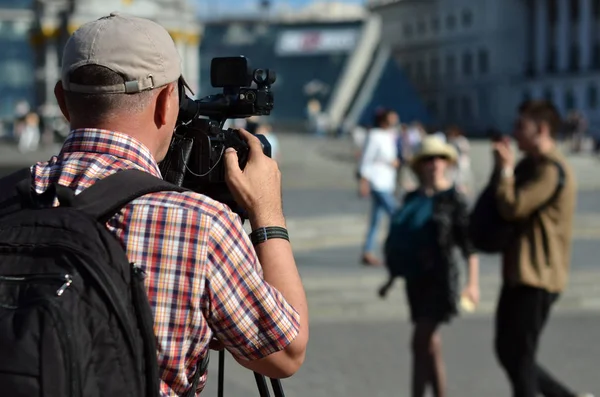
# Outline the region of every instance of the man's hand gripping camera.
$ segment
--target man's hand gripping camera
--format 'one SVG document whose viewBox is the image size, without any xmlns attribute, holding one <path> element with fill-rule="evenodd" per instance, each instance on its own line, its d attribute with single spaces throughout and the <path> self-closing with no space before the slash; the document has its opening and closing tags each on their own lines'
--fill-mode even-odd
<svg viewBox="0 0 600 397">
<path fill-rule="evenodd" d="M 224 123 L 227 119 L 248 117 L 258 115 L 269 115 L 273 107 L 274 98 L 269 86 L 275 82 L 276 78 L 274 71 L 260 69 L 250 70 L 246 57 L 231 57 L 229 58 L 213 58 L 211 65 L 211 86 L 223 88 L 222 94 L 211 95 L 198 100 L 191 99 L 185 95 L 186 84 L 182 79 L 179 83 L 180 110 L 175 133 L 168 154 L 160 165 L 163 178 L 168 181 L 205 195 L 226 204 L 243 218 L 247 217 L 245 211 L 237 205 L 225 182 L 225 165 L 224 156 L 227 148 L 236 149 L 240 169 L 244 169 L 249 157 L 249 145 L 238 131 L 230 129 L 223 130 Z M 257 135 L 262 144 L 264 154 L 271 157 L 271 147 L 265 136 Z M 250 88 L 253 82 L 257 88 Z"/>
</svg>

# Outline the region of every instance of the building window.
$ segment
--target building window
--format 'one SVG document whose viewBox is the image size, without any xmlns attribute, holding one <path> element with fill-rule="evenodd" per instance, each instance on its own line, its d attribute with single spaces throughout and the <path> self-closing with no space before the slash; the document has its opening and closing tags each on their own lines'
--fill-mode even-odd
<svg viewBox="0 0 600 397">
<path fill-rule="evenodd" d="M 426 30 L 426 26 L 425 21 L 421 20 L 418 23 L 417 27 L 418 33 L 422 35 L 424 34 Z"/>
<path fill-rule="evenodd" d="M 422 61 L 418 61 L 416 67 L 416 77 L 418 81 L 421 81 L 425 79 L 425 62 L 421 60 Z"/>
<path fill-rule="evenodd" d="M 566 109 L 570 111 L 570 110 L 574 110 L 576 107 L 576 99 L 571 89 L 570 89 L 565 92 L 564 99 L 564 104 Z"/>
<path fill-rule="evenodd" d="M 429 100 L 427 103 L 427 108 L 431 115 L 436 116 L 437 116 L 438 112 L 437 100 Z"/>
<path fill-rule="evenodd" d="M 473 70 L 473 57 L 471 53 L 467 52 L 463 54 L 463 73 L 468 76 L 472 74 Z"/>
<path fill-rule="evenodd" d="M 30 84 L 31 71 L 32 72 L 30 63 L 26 60 L 18 59 L 8 59 L 1 63 L 0 64 L 0 76 L 4 77 L 7 76 L 11 76 L 7 79 L 3 79 L 0 82 L 4 87 L 19 89 Z"/>
<path fill-rule="evenodd" d="M 408 63 L 407 62 L 404 66 L 404 70 L 406 75 L 407 75 L 409 79 L 411 79 L 413 75 L 412 64 Z"/>
<path fill-rule="evenodd" d="M 470 97 L 466 96 L 464 96 L 461 101 L 462 113 L 462 114 L 464 118 L 468 118 L 472 117 L 472 105 Z"/>
<path fill-rule="evenodd" d="M 588 86 L 587 93 L 587 102 L 588 108 L 592 109 L 596 109 L 598 105 L 598 91 L 596 85 L 592 84 Z"/>
<path fill-rule="evenodd" d="M 462 25 L 465 27 L 469 27 L 472 25 L 473 19 L 473 15 L 471 11 L 469 10 L 464 10 L 462 14 Z"/>
<path fill-rule="evenodd" d="M 407 38 L 411 38 L 413 34 L 413 29 L 412 25 L 407 23 L 407 24 L 404 25 L 404 36 Z"/>
<path fill-rule="evenodd" d="M 546 101 L 553 102 L 554 100 L 554 96 L 551 88 L 546 88 L 544 91 L 543 97 Z"/>
<path fill-rule="evenodd" d="M 456 59 L 454 55 L 448 55 L 446 58 L 446 65 L 445 67 L 446 71 L 446 75 L 449 77 L 454 77 L 456 74 Z"/>
<path fill-rule="evenodd" d="M 557 0 L 548 0 L 547 5 L 548 3 L 548 15 L 551 25 L 555 25 L 558 19 L 557 12 L 558 11 L 557 6 Z"/>
<path fill-rule="evenodd" d="M 454 98 L 450 97 L 446 99 L 446 118 L 449 119 L 454 119 L 456 116 L 456 102 Z"/>
<path fill-rule="evenodd" d="M 570 13 L 571 21 L 574 23 L 578 23 L 580 10 L 579 5 L 579 1 L 570 1 Z"/>
<path fill-rule="evenodd" d="M 600 43 L 595 43 L 593 47 L 592 56 L 592 67 L 595 69 L 600 69 Z"/>
<path fill-rule="evenodd" d="M 430 60 L 430 75 L 432 79 L 435 79 L 439 77 L 439 67 L 440 69 L 439 59 L 436 57 L 435 57 Z"/>
<path fill-rule="evenodd" d="M 525 76 L 530 78 L 535 76 L 536 72 L 535 67 L 533 61 L 529 61 L 526 63 L 525 70 Z"/>
<path fill-rule="evenodd" d="M 556 71 L 556 64 L 557 52 L 555 47 L 551 47 L 548 51 L 547 57 L 547 72 L 552 73 Z"/>
<path fill-rule="evenodd" d="M 574 43 L 572 43 L 570 47 L 569 56 L 569 66 L 571 71 L 577 71 L 579 67 L 579 58 L 580 60 L 579 53 L 579 48 L 578 44 Z"/>
<path fill-rule="evenodd" d="M 440 28 L 440 22 L 439 17 L 435 16 L 437 17 L 433 17 L 433 18 L 431 21 L 431 27 L 434 32 L 438 32 Z"/>
<path fill-rule="evenodd" d="M 489 71 L 489 58 L 488 51 L 484 49 L 480 49 L 478 53 L 478 59 L 479 73 L 482 74 L 487 74 Z"/>
<path fill-rule="evenodd" d="M 452 14 L 450 15 L 448 15 L 446 19 L 446 27 L 448 30 L 452 30 L 455 28 L 456 24 L 456 16 Z"/>
</svg>

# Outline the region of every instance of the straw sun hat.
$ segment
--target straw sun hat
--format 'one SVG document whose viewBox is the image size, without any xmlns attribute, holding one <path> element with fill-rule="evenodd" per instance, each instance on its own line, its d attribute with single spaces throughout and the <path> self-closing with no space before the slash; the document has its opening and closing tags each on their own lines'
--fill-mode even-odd
<svg viewBox="0 0 600 397">
<path fill-rule="evenodd" d="M 439 136 L 426 136 L 423 140 L 418 151 L 415 154 L 411 162 L 411 167 L 414 169 L 423 159 L 431 157 L 437 157 L 437 156 L 446 158 L 449 162 L 454 163 L 457 161 L 458 154 L 455 148 L 451 145 L 445 142 Z"/>
</svg>

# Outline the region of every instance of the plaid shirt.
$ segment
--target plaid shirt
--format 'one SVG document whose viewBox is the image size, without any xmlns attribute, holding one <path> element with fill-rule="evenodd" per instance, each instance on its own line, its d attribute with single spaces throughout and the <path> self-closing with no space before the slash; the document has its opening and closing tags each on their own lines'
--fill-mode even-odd
<svg viewBox="0 0 600 397">
<path fill-rule="evenodd" d="M 253 248 L 239 218 L 224 205 L 196 193 L 159 192 L 146 195 L 133 201 L 107 223 L 109 229 L 123 245 L 130 261 L 139 265 L 145 270 L 147 293 L 154 315 L 154 328 L 157 339 L 157 352 L 160 371 L 162 396 L 182 396 L 190 387 L 196 366 L 208 351 L 208 344 L 214 334 L 235 357 L 249 360 L 261 358 L 284 348 L 294 340 L 299 330 L 299 315 L 276 289 L 263 281 L 261 268 Z M 77 194 L 96 181 L 122 169 L 136 168 L 160 177 L 159 168 L 148 149 L 130 136 L 115 132 L 93 129 L 72 130 L 59 155 L 46 162 L 32 166 L 36 192 L 42 193 L 51 182 L 75 188 Z M 204 387 L 206 380 L 204 375 L 200 382 L 199 391 Z"/>
</svg>

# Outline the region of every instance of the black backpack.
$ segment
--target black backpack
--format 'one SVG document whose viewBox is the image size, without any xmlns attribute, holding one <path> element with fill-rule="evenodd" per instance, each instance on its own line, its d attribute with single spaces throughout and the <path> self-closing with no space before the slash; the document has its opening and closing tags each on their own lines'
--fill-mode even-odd
<svg viewBox="0 0 600 397">
<path fill-rule="evenodd" d="M 144 274 L 141 268 L 129 262 L 119 242 L 105 227 L 105 223 L 129 202 L 150 192 L 187 190 L 138 170 L 120 171 L 99 181 L 76 196 L 70 188 L 55 184 L 39 196 L 32 188 L 30 169 L 26 169 L 0 180 L 0 394 L 13 397 L 38 396 L 50 397 L 141 396 L 158 397 L 160 393 L 153 320 L 143 283 Z M 189 396 L 193 396 L 201 374 L 206 372 L 208 357 L 198 367 Z M 52 209 L 53 197 L 58 197 L 61 206 Z"/>
<path fill-rule="evenodd" d="M 495 171 L 492 175 L 488 184 L 479 196 L 469 217 L 469 222 L 468 233 L 472 244 L 478 251 L 486 253 L 500 253 L 504 251 L 507 246 L 517 233 L 518 223 L 506 221 L 499 213 L 495 196 L 497 180 L 498 176 Z M 536 211 L 537 213 L 550 204 L 558 197 L 565 183 L 565 173 L 561 164 L 556 161 L 551 161 L 558 168 L 559 178 L 558 183 L 551 198 Z"/>
</svg>

